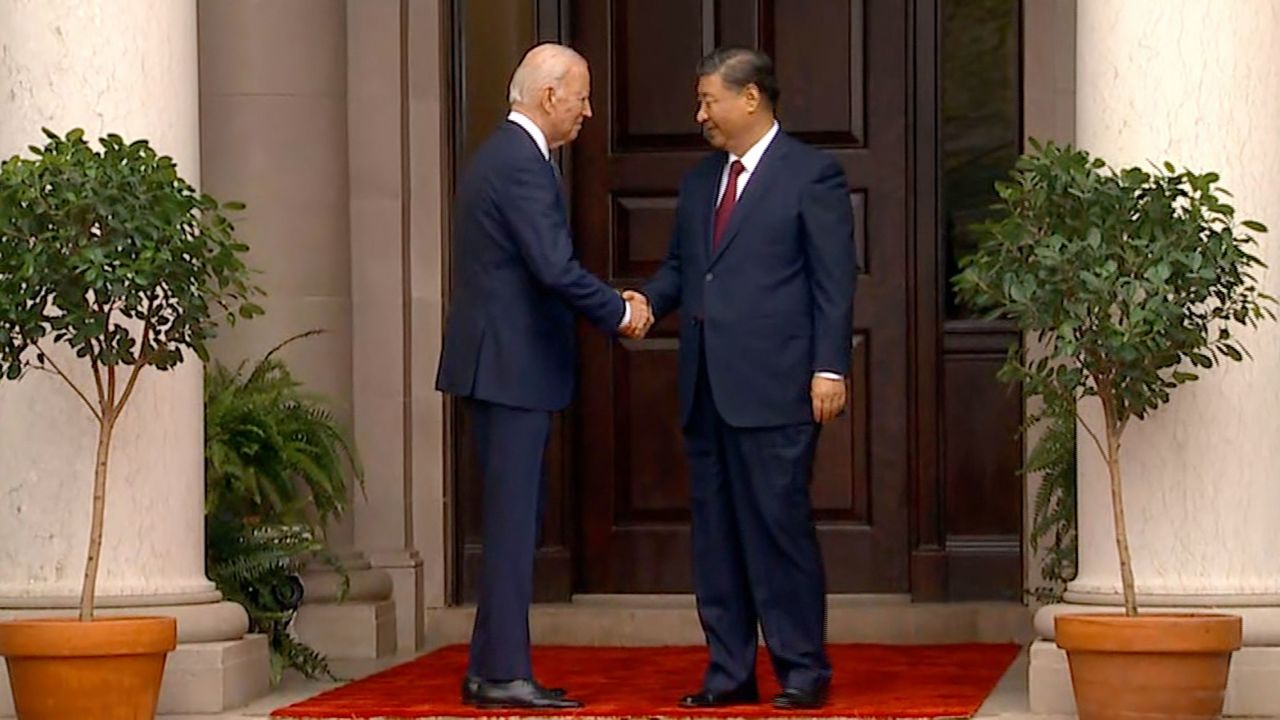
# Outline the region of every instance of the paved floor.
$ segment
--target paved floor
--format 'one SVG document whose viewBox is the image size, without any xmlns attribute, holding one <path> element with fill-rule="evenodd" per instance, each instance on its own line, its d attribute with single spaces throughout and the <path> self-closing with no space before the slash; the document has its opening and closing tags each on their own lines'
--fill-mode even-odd
<svg viewBox="0 0 1280 720">
<path fill-rule="evenodd" d="M 1024 650 L 1017 658 L 976 717 L 984 719 L 1019 720 L 1065 720 L 1066 716 L 1031 715 L 1028 711 L 1026 677 L 1027 658 Z M 161 716 L 160 720 L 245 720 L 265 718 L 275 708 L 307 698 L 314 694 L 335 687 L 334 683 L 309 682 L 294 676 L 288 678 L 270 695 L 242 709 L 220 715 L 173 715 Z M 335 663 L 335 672 L 344 677 L 360 677 L 409 659 L 409 657 L 396 657 L 373 661 L 349 663 Z"/>
</svg>

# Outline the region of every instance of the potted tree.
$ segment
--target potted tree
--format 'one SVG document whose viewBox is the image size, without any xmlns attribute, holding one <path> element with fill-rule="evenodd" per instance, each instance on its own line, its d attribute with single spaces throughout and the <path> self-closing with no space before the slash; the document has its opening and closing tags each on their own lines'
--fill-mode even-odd
<svg viewBox="0 0 1280 720">
<path fill-rule="evenodd" d="M 1008 214 L 984 227 L 984 239 L 954 282 L 963 301 L 1015 321 L 1041 350 L 1026 356 L 1015 347 L 1001 372 L 1001 379 L 1022 383 L 1027 395 L 1044 397 L 1047 407 L 1074 407 L 1087 444 L 1097 448 L 1108 469 L 1125 613 L 1061 615 L 1055 620 L 1056 641 L 1067 653 L 1080 718 L 1156 717 L 1213 718 L 1221 713 L 1230 656 L 1241 644 L 1241 619 L 1235 615 L 1139 614 L 1122 498 L 1121 439 L 1128 424 L 1146 417 L 1169 400 L 1171 391 L 1225 360 L 1240 361 L 1248 354 L 1234 332 L 1274 318 L 1274 300 L 1260 289 L 1252 273 L 1264 265 L 1250 250 L 1256 242 L 1249 232 L 1267 232 L 1261 223 L 1237 220 L 1215 173 L 1178 172 L 1169 162 L 1150 171 L 1135 167 L 1116 171 L 1079 149 L 1032 142 L 1035 152 L 1020 158 L 1010 180 L 996 186 Z M 1101 406 L 1101 421 L 1080 414 L 1080 402 L 1094 397 Z"/>
<path fill-rule="evenodd" d="M 158 155 L 146 140 L 129 143 L 110 134 L 93 150 L 79 128 L 62 137 L 46 129 L 47 144 L 31 148 L 34 157 L 15 156 L 0 165 L 0 379 L 14 381 L 31 369 L 54 373 L 75 394 L 98 423 L 91 526 L 78 618 L 0 623 L 0 654 L 6 658 L 17 714 L 23 720 L 87 717 L 150 718 L 154 713 L 166 655 L 177 643 L 173 617 L 94 620 L 95 587 L 100 560 L 109 463 L 113 433 L 145 370 L 169 371 L 188 358 L 188 351 L 203 360 L 219 321 L 253 317 L 263 311 L 249 300 L 257 292 L 240 257 L 248 248 L 236 240 L 224 210 L 242 209 L 238 204 L 221 205 L 182 180 L 171 157 Z"/>
</svg>

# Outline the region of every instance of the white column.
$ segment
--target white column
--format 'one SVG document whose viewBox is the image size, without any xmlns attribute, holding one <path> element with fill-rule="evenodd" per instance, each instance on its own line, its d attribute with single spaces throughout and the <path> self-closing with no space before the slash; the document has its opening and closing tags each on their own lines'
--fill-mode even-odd
<svg viewBox="0 0 1280 720">
<path fill-rule="evenodd" d="M 1234 658 L 1227 713 L 1269 714 L 1280 712 L 1280 696 L 1271 690 L 1280 678 L 1280 555 L 1274 548 L 1275 527 L 1280 526 L 1280 429 L 1274 410 L 1280 403 L 1280 328 L 1270 325 L 1243 338 L 1255 359 L 1205 372 L 1202 380 L 1174 391 L 1172 401 L 1144 421 L 1131 423 L 1123 439 L 1122 459 L 1126 512 L 1140 607 L 1218 608 L 1244 616 L 1246 648 Z M 1219 173 L 1241 218 L 1257 219 L 1280 231 L 1280 6 L 1271 0 L 1195 1 L 1137 0 L 1080 0 L 1077 21 L 1077 143 L 1117 167 L 1172 161 L 1176 166 Z M 1106 468 L 1090 438 L 1081 431 L 1078 448 L 1080 554 L 1078 578 L 1068 587 L 1067 605 L 1047 608 L 1037 616 L 1038 631 L 1050 638 L 1054 614 L 1120 605 L 1120 583 Z M 1058 662 L 1051 645 L 1032 649 L 1032 700 L 1048 701 L 1047 670 Z M 1280 267 L 1280 236 L 1261 235 L 1260 255 L 1272 268 Z M 1269 293 L 1280 296 L 1280 276 L 1271 270 L 1260 277 Z M 1043 704 L 1032 709 L 1045 712 L 1064 708 Z M 1096 426 L 1097 408 L 1086 406 Z"/>
<path fill-rule="evenodd" d="M 178 617 L 180 647 L 169 664 L 192 672 L 168 674 L 160 703 L 169 711 L 213 711 L 249 699 L 266 686 L 266 646 L 262 638 L 241 641 L 248 624 L 242 607 L 222 600 L 204 570 L 202 373 L 198 359 L 169 372 L 145 371 L 116 431 L 109 471 L 103 554 L 97 593 L 105 614 L 166 613 Z M 136 0 L 126 3 L 77 0 L 0 0 L 0 158 L 43 143 L 42 125 L 61 133 L 80 126 L 92 140 L 108 132 L 150 140 L 159 152 L 173 156 L 182 175 L 194 184 L 200 183 L 195 0 Z M 0 384 L 0 552 L 0 618 L 72 613 L 78 598 L 88 541 L 96 422 L 67 387 L 51 376 L 35 373 L 19 383 Z M 216 656 L 234 645 L 242 659 L 241 674 L 233 678 Z M 10 710 L 7 686 L 0 689 L 0 714 Z M 92 387 L 87 371 L 77 377 Z"/>
<path fill-rule="evenodd" d="M 151 140 L 159 151 L 174 157 L 183 176 L 198 181 L 199 171 L 193 5 L 189 3 L 144 2 L 107 10 L 91 3 L 6 0 L 0 3 L 0 45 L 4 46 L 0 98 L 0 156 L 7 157 L 44 142 L 41 126 L 62 133 L 81 126 L 92 139 L 108 132 Z M 207 595 L 215 588 L 204 576 L 202 507 L 203 499 L 201 376 L 199 363 L 188 363 L 171 373 L 145 372 L 116 433 L 110 470 L 100 596 Z M 19 385 L 0 384 L 0 481 L 9 520 L 0 524 L 0 598 L 78 598 L 88 540 L 96 422 L 63 382 L 46 374 L 33 374 Z"/>
<path fill-rule="evenodd" d="M 1232 3 L 1086 0 L 1080 3 L 1077 139 L 1080 146 L 1119 167 L 1168 160 L 1181 167 L 1219 172 L 1240 215 L 1268 223 L 1275 232 L 1260 237 L 1262 258 L 1274 268 L 1280 267 L 1280 84 L 1280 6 L 1271 0 L 1236 0 Z M 1270 325 L 1243 340 L 1255 359 L 1206 372 L 1202 380 L 1174 391 L 1172 401 L 1145 421 L 1132 423 L 1124 436 L 1122 467 L 1138 591 L 1148 596 L 1173 596 L 1177 602 L 1228 597 L 1233 603 L 1273 604 L 1280 600 L 1280 555 L 1274 548 L 1274 529 L 1280 525 L 1280 426 L 1274 413 L 1280 404 L 1280 328 Z M 1113 537 L 1107 471 L 1091 441 L 1080 435 L 1080 573 L 1070 588 L 1078 597 L 1119 594 L 1119 568 Z M 1261 278 L 1271 293 L 1280 295 L 1280 276 L 1273 271 Z"/>
</svg>

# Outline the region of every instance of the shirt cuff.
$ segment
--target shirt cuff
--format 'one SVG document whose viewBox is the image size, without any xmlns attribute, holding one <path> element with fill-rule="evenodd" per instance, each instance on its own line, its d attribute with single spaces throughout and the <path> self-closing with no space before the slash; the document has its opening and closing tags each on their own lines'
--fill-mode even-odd
<svg viewBox="0 0 1280 720">
<path fill-rule="evenodd" d="M 837 373 L 826 371 L 818 371 L 814 373 L 814 377 L 819 377 L 829 379 L 842 381 L 844 378 L 843 376 Z"/>
<path fill-rule="evenodd" d="M 620 329 L 628 325 L 631 317 L 631 308 L 630 303 L 624 300 L 624 313 L 618 327 Z"/>
</svg>

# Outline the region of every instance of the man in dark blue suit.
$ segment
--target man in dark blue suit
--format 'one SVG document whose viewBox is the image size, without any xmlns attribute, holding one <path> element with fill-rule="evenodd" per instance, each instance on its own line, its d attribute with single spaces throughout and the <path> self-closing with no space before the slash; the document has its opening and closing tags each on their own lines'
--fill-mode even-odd
<svg viewBox="0 0 1280 720">
<path fill-rule="evenodd" d="M 758 702 L 755 668 L 758 623 L 783 690 L 772 702 L 781 709 L 815 708 L 824 705 L 832 673 L 825 649 L 825 578 L 808 492 L 818 428 L 844 410 L 852 335 L 852 305 L 857 267 L 849 193 L 844 173 L 831 157 L 781 132 L 774 114 L 779 94 L 771 60 L 761 52 L 729 48 L 708 54 L 699 68 L 697 120 L 714 151 L 682 179 L 671 246 L 663 266 L 641 290 L 657 319 L 680 308 L 679 390 L 691 486 L 692 546 L 698 610 L 711 655 L 701 689 L 681 700 L 684 707 L 699 708 Z"/>
<path fill-rule="evenodd" d="M 585 118 L 591 117 L 589 69 L 584 59 L 568 47 L 546 44 L 531 49 L 515 72 L 509 90 L 512 110 L 507 120 L 475 153 L 459 183 L 456 201 L 454 250 L 455 288 L 445 331 L 436 389 L 466 399 L 484 482 L 483 559 L 467 677 L 463 680 L 463 701 L 487 708 L 580 708 L 560 690 L 544 688 L 534 679 L 530 657 L 528 611 L 532 596 L 534 556 L 544 489 L 543 458 L 553 412 L 567 407 L 574 391 L 576 356 L 574 314 L 580 314 L 604 333 L 638 335 L 651 320 L 647 306 L 636 298 L 626 302 L 615 290 L 583 269 L 575 258 L 558 174 L 548 152 L 575 139 Z"/>
</svg>

